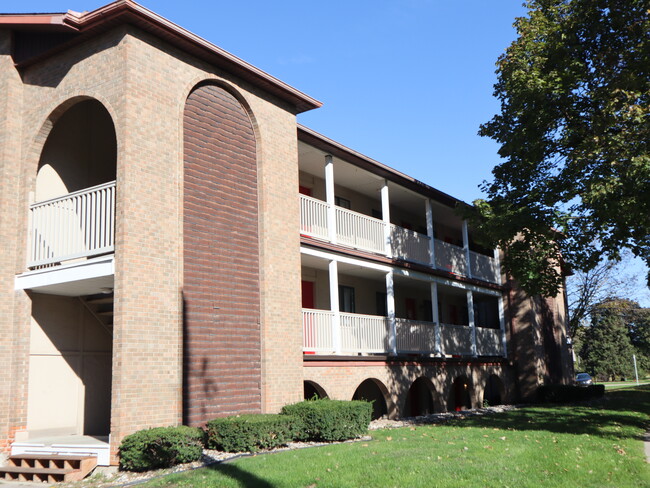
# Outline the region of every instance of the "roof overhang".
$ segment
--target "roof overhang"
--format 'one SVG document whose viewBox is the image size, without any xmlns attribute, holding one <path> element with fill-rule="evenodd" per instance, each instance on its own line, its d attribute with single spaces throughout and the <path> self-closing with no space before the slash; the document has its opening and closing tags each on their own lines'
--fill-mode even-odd
<svg viewBox="0 0 650 488">
<path fill-rule="evenodd" d="M 18 68 L 24 68 L 71 46 L 117 26 L 125 24 L 133 25 L 164 40 L 190 54 L 219 68 L 229 72 L 290 104 L 299 113 L 320 107 L 322 103 L 187 30 L 160 16 L 131 0 L 118 0 L 93 11 L 81 13 L 70 11 L 64 14 L 8 14 L 0 15 L 0 28 L 22 31 L 59 32 L 78 33 L 75 37 L 33 58 L 17 63 Z"/>
<path fill-rule="evenodd" d="M 465 204 L 460 200 L 455 198 L 426 184 L 377 161 L 347 147 L 303 125 L 298 124 L 298 140 L 317 148 L 325 152 L 393 182 L 432 199 L 454 209 L 458 204 Z"/>
</svg>

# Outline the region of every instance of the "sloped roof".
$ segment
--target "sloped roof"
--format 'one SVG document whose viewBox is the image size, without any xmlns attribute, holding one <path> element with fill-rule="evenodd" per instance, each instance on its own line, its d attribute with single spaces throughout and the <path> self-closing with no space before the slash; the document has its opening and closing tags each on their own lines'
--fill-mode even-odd
<svg viewBox="0 0 650 488">
<path fill-rule="evenodd" d="M 299 113 L 320 107 L 322 103 L 213 44 L 151 11 L 131 0 L 117 0 L 93 11 L 81 13 L 70 11 L 63 13 L 0 14 L 0 28 L 24 32 L 58 33 L 69 34 L 64 40 L 37 56 L 18 61 L 16 65 L 20 69 L 84 40 L 122 24 L 131 24 L 162 39 L 192 55 L 237 76 L 291 104 Z"/>
</svg>

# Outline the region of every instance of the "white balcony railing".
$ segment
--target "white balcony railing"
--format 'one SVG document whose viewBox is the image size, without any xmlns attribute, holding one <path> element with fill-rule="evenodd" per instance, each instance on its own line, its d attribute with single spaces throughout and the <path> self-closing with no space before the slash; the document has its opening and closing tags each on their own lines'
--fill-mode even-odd
<svg viewBox="0 0 650 488">
<path fill-rule="evenodd" d="M 303 350 L 307 352 L 334 353 L 333 327 L 333 321 L 334 313 L 329 311 L 321 310 L 303 309 Z"/>
<path fill-rule="evenodd" d="M 335 206 L 335 236 L 338 244 L 370 252 L 387 255 L 386 242 L 386 222 L 342 207 Z M 468 266 L 466 249 L 434 238 L 435 267 L 462 276 L 469 276 L 470 269 L 474 278 L 495 283 L 500 283 L 500 271 L 494 258 L 474 252 L 470 252 L 470 262 Z M 390 256 L 426 265 L 431 265 L 431 248 L 429 236 L 392 224 L 390 224 Z M 300 195 L 301 215 L 301 234 L 320 239 L 330 240 L 329 223 L 330 206 L 325 202 L 306 195 Z"/>
<path fill-rule="evenodd" d="M 115 222 L 115 182 L 110 182 L 31 205 L 30 210 L 31 229 L 28 267 L 46 266 L 68 260 L 114 252 Z"/>
<path fill-rule="evenodd" d="M 384 353 L 388 351 L 388 339 L 389 335 L 387 318 L 382 316 L 365 315 L 346 313 L 340 313 L 341 339 L 341 351 L 346 354 L 367 353 Z"/>
<path fill-rule="evenodd" d="M 396 318 L 396 344 L 398 352 L 433 354 L 436 348 L 436 324 L 432 322 L 419 321 Z"/>
<path fill-rule="evenodd" d="M 436 267 L 460 275 L 467 276 L 468 270 L 466 256 L 464 248 L 436 239 L 434 242 L 435 247 Z"/>
<path fill-rule="evenodd" d="M 471 327 L 467 325 L 459 325 L 441 324 L 441 339 L 442 353 L 449 355 L 472 355 L 472 346 Z"/>
<path fill-rule="evenodd" d="M 493 258 L 476 252 L 470 251 L 470 260 L 472 277 L 494 283 L 500 283 L 500 271 L 498 268 L 497 261 Z"/>
<path fill-rule="evenodd" d="M 494 329 L 478 327 L 476 328 L 477 348 L 478 356 L 501 356 L 503 353 L 503 348 L 501 340 L 501 331 L 498 329 Z"/>
<path fill-rule="evenodd" d="M 385 254 L 385 223 L 381 220 L 340 207 L 336 207 L 336 231 L 338 243 L 359 249 L 381 254 Z"/>
<path fill-rule="evenodd" d="M 430 250 L 430 238 L 426 235 L 391 224 L 391 246 L 392 256 L 401 258 L 406 260 L 428 265 L 431 261 Z"/>
<path fill-rule="evenodd" d="M 328 239 L 328 204 L 322 201 L 302 194 L 300 199 L 301 209 L 301 234 L 307 235 L 313 237 L 324 239 Z"/>
</svg>

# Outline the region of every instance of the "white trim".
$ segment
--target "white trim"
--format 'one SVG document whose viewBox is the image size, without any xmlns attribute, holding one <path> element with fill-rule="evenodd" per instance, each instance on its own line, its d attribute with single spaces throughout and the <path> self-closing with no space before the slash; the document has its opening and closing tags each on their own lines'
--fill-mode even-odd
<svg viewBox="0 0 650 488">
<path fill-rule="evenodd" d="M 426 274 L 421 272 L 408 270 L 396 267 L 374 263 L 361 259 L 344 256 L 334 253 L 301 246 L 301 253 L 307 255 L 330 261 L 334 260 L 338 262 L 366 268 L 375 270 L 385 273 L 392 271 L 396 275 L 398 275 L 429 283 L 433 282 L 444 285 L 497 297 L 502 296 L 502 293 L 498 291 L 444 278 Z"/>
<path fill-rule="evenodd" d="M 21 274 L 16 276 L 14 290 L 22 290 L 37 289 L 49 286 L 60 285 L 77 281 L 113 276 L 115 271 L 114 260 L 114 255 L 109 255 L 59 266 L 30 271 Z"/>
</svg>

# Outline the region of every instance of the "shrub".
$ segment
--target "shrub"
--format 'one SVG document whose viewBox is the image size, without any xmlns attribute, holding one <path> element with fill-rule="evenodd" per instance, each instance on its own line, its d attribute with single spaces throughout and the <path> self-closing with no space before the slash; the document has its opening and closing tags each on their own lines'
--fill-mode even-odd
<svg viewBox="0 0 650 488">
<path fill-rule="evenodd" d="M 275 414 L 249 414 L 215 419 L 207 422 L 207 444 L 209 448 L 222 450 L 228 452 L 255 452 L 260 449 L 269 449 L 284 445 L 293 440 L 293 435 L 299 420 L 292 416 L 283 416 Z"/>
<path fill-rule="evenodd" d="M 199 428 L 184 426 L 176 427 L 159 427 L 139 431 L 125 437 L 119 447 L 120 469 L 131 471 L 144 471 L 169 467 L 179 464 L 195 461 L 201 458 L 205 437 L 205 433 Z"/>
<path fill-rule="evenodd" d="M 300 430 L 297 435 L 297 440 L 330 441 L 337 441 L 355 438 L 366 433 L 371 419 L 372 404 L 364 401 L 341 401 L 326 399 L 318 399 L 314 400 L 308 400 L 283 407 L 281 414 L 297 416 L 301 421 Z"/>
<path fill-rule="evenodd" d="M 591 385 L 586 387 L 582 387 L 573 385 L 544 385 L 539 387 L 538 392 L 538 400 L 543 403 L 572 403 L 581 401 L 585 401 L 604 396 L 605 388 L 603 384 Z"/>
</svg>

